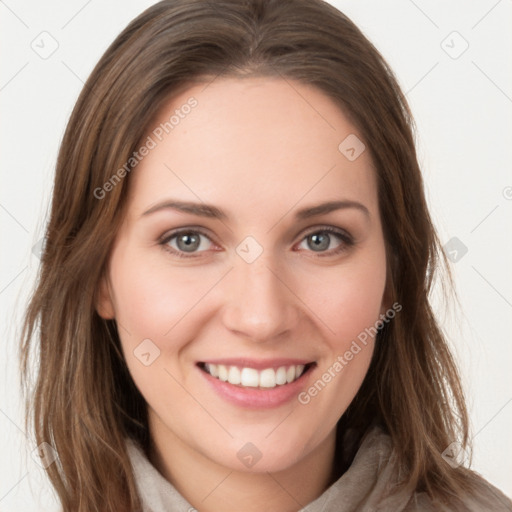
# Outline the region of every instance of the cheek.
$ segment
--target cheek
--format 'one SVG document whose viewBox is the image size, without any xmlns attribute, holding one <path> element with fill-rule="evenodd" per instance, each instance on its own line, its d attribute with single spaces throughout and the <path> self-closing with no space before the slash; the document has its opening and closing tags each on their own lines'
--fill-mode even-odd
<svg viewBox="0 0 512 512">
<path fill-rule="evenodd" d="M 171 374 L 182 380 L 183 376 L 175 366 L 175 359 L 179 357 L 180 351 L 195 335 L 194 325 L 199 325 L 195 315 L 198 309 L 196 305 L 218 278 L 201 274 L 201 270 L 197 268 L 187 271 L 181 267 L 171 271 L 163 258 L 154 259 L 134 250 L 126 250 L 120 245 L 112 255 L 111 272 L 111 279 L 114 289 L 114 307 L 122 349 L 133 380 L 149 404 L 162 405 L 162 389 L 173 390 L 172 394 L 174 407 L 186 407 L 188 398 L 181 394 L 179 386 L 175 386 Z"/>
<path fill-rule="evenodd" d="M 317 280 L 316 293 L 309 293 L 311 308 L 322 321 L 326 350 L 317 370 L 316 376 L 307 389 L 299 395 L 298 400 L 305 412 L 309 412 L 310 421 L 315 422 L 314 417 L 323 419 L 314 436 L 310 441 L 311 446 L 327 435 L 334 427 L 357 393 L 368 371 L 374 348 L 377 323 L 380 317 L 386 280 L 385 265 L 385 256 L 372 258 L 366 262 L 359 260 L 357 264 L 340 267 L 334 276 L 332 272 L 327 278 Z M 375 256 L 380 253 L 376 251 Z"/>
<path fill-rule="evenodd" d="M 200 270 L 196 269 L 193 280 L 192 273 L 177 269 L 171 273 L 168 267 L 162 267 L 162 262 L 152 262 L 150 258 L 144 261 L 135 254 L 129 258 L 113 258 L 112 271 L 112 281 L 114 285 L 116 320 L 125 327 L 125 331 L 131 333 L 138 338 L 162 338 L 182 319 L 207 290 L 207 282 L 199 277 Z"/>
<path fill-rule="evenodd" d="M 332 270 L 323 277 L 315 276 L 314 288 L 310 287 L 308 304 L 313 312 L 321 319 L 325 329 L 326 337 L 337 351 L 344 350 L 346 345 L 367 329 L 374 326 L 383 310 L 383 300 L 386 278 L 385 258 L 373 258 L 369 261 L 351 265 L 341 266 L 334 272 Z"/>
<path fill-rule="evenodd" d="M 209 269 L 200 266 L 192 267 L 176 267 L 172 272 L 160 254 L 155 258 L 148 258 L 147 254 L 119 245 L 113 253 L 111 263 L 111 278 L 114 285 L 114 301 L 117 322 L 120 326 L 123 344 L 129 343 L 132 351 L 142 340 L 149 338 L 162 348 L 178 348 L 171 340 L 186 339 L 190 319 L 205 311 L 199 304 L 223 275 L 222 271 Z M 324 334 L 332 349 L 344 352 L 351 341 L 367 328 L 374 325 L 381 311 L 385 282 L 385 254 L 377 247 L 375 251 L 366 251 L 371 256 L 364 258 L 356 258 L 337 267 L 318 269 L 312 274 L 310 269 L 301 277 L 297 277 L 293 287 L 318 322 L 325 327 Z"/>
</svg>

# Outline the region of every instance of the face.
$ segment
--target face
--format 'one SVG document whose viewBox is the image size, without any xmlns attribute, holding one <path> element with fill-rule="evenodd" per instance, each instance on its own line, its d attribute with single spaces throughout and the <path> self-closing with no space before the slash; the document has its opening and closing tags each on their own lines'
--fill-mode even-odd
<svg viewBox="0 0 512 512">
<path fill-rule="evenodd" d="M 370 155 L 356 138 L 363 139 L 341 110 L 319 90 L 299 83 L 269 78 L 224 79 L 191 87 L 163 107 L 149 134 L 155 143 L 131 173 L 126 215 L 111 252 L 107 275 L 102 284 L 98 311 L 103 317 L 116 319 L 126 362 L 133 379 L 147 403 L 152 437 L 179 443 L 191 452 L 223 466 L 244 471 L 279 471 L 298 463 L 334 435 L 335 426 L 358 390 L 367 372 L 374 346 L 373 328 L 386 308 L 383 302 L 386 277 L 386 256 L 378 205 L 376 179 Z M 154 130 L 179 110 L 168 135 Z M 245 451 L 262 456 L 253 467 L 244 461 Z M 194 108 L 182 108 L 192 96 L 196 102 Z"/>
</svg>

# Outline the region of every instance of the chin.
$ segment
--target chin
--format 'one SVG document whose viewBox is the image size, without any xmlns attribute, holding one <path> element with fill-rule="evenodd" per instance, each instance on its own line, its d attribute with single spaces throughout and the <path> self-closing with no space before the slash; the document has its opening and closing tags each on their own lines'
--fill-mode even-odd
<svg viewBox="0 0 512 512">
<path fill-rule="evenodd" d="M 279 435 L 271 434 L 270 438 L 275 435 L 274 439 L 264 439 L 268 435 L 268 431 L 252 438 L 245 440 L 238 438 L 230 440 L 229 444 L 214 452 L 206 455 L 216 463 L 238 472 L 258 474 L 270 472 L 274 473 L 287 470 L 301 461 L 314 447 L 309 442 L 306 448 L 304 441 L 304 436 L 297 428 L 292 434 L 284 431 Z"/>
</svg>

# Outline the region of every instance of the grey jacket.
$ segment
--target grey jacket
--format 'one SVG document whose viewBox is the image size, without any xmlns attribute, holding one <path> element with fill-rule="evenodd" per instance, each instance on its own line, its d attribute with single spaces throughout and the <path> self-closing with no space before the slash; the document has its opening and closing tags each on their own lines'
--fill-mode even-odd
<svg viewBox="0 0 512 512">
<path fill-rule="evenodd" d="M 349 469 L 321 495 L 298 512 L 423 512 L 454 511 L 454 508 L 447 508 L 435 503 L 424 493 L 402 491 L 390 494 L 389 490 L 393 485 L 393 475 L 394 459 L 391 438 L 378 427 L 373 427 L 364 438 Z M 139 494 L 142 500 L 145 512 L 192 512 L 196 511 L 179 493 L 170 482 L 165 479 L 149 461 L 140 447 L 127 438 L 128 451 L 133 468 Z M 462 510 L 470 512 L 512 512 L 512 502 L 496 488 L 475 474 L 483 490 L 478 496 L 468 497 Z"/>
</svg>

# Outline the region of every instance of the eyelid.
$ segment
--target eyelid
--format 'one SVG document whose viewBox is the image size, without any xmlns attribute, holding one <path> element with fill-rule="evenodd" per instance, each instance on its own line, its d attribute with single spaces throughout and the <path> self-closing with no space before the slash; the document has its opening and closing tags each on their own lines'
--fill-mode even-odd
<svg viewBox="0 0 512 512">
<path fill-rule="evenodd" d="M 196 233 L 201 235 L 208 239 L 213 245 L 218 245 L 210 234 L 204 228 L 197 226 L 186 226 L 188 227 L 178 228 L 174 229 L 167 232 L 158 239 L 158 244 L 166 247 L 170 240 L 182 234 L 189 233 Z M 183 251 L 177 251 L 171 247 L 167 249 L 174 254 L 182 255 L 187 254 L 188 255 L 184 257 L 193 257 L 207 251 L 200 251 L 197 253 L 187 253 Z"/>
<path fill-rule="evenodd" d="M 209 231 L 205 228 L 201 226 L 197 225 L 189 225 L 191 226 L 186 226 L 178 228 L 167 230 L 164 234 L 160 236 L 158 240 L 161 241 L 167 240 L 177 235 L 182 233 L 195 232 L 199 233 L 211 239 L 213 238 Z"/>
<path fill-rule="evenodd" d="M 303 235 L 299 243 L 302 243 L 310 235 L 320 233 L 327 233 L 338 237 L 342 241 L 339 247 L 326 251 L 316 252 L 311 250 L 305 251 L 312 254 L 316 257 L 323 258 L 334 257 L 339 255 L 346 251 L 356 244 L 354 237 L 346 230 L 341 228 L 335 227 L 328 225 L 318 225 L 311 228 Z"/>
<path fill-rule="evenodd" d="M 318 225 L 308 228 L 301 237 L 298 243 L 302 243 L 307 237 L 313 234 L 325 232 L 339 237 L 342 242 L 342 249 L 333 249 L 326 251 L 315 254 L 319 257 L 325 256 L 325 257 L 337 255 L 345 250 L 350 246 L 355 244 L 354 237 L 345 229 L 328 225 Z M 193 253 L 187 253 L 184 251 L 177 251 L 173 248 L 168 246 L 168 242 L 181 234 L 188 233 L 196 233 L 205 237 L 213 244 L 218 245 L 210 234 L 203 228 L 199 226 L 185 226 L 187 227 L 177 228 L 167 232 L 158 239 L 158 243 L 163 246 L 166 250 L 179 257 L 188 258 L 193 258 L 199 256 L 206 251 L 200 251 Z M 314 254 L 316 251 L 306 251 Z"/>
<path fill-rule="evenodd" d="M 353 240 L 353 236 L 345 229 L 328 225 L 318 225 L 307 229 L 306 233 L 304 234 L 302 239 L 312 234 L 320 232 L 327 232 L 339 235 Z"/>
</svg>

